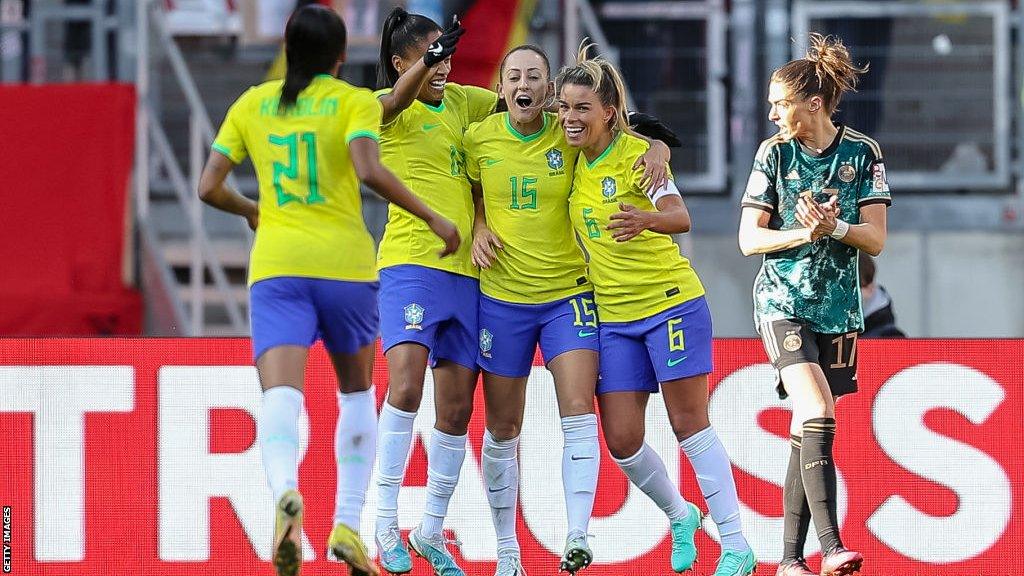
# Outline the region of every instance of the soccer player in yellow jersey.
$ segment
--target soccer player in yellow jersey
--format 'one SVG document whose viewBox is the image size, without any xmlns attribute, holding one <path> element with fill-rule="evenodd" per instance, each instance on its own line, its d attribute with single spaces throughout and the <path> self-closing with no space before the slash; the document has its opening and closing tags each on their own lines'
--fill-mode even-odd
<svg viewBox="0 0 1024 576">
<path fill-rule="evenodd" d="M 409 534 L 409 543 L 418 554 L 426 558 L 439 576 L 463 576 L 441 537 L 443 521 L 465 457 L 466 436 L 477 377 L 476 355 L 478 282 L 467 244 L 449 259 L 441 260 L 429 246 L 429 231 L 400 206 L 392 205 L 378 257 L 381 281 L 380 311 L 382 344 L 389 369 L 389 391 L 380 415 L 376 541 L 383 567 L 394 574 L 412 570 L 411 558 L 400 538 L 397 516 L 398 495 L 411 445 L 413 421 L 420 404 L 426 366 L 432 365 L 437 419 L 427 448 L 429 464 L 423 522 Z M 447 82 L 451 55 L 463 30 L 455 20 L 445 31 L 429 18 L 395 8 L 386 19 L 382 34 L 380 76 L 385 89 L 377 92 L 383 109 L 381 143 L 382 159 L 428 206 L 453 221 L 464 236 L 472 231 L 473 206 L 470 185 L 465 176 L 463 134 L 470 123 L 483 119 L 494 110 L 498 95 L 486 90 Z"/>
<path fill-rule="evenodd" d="M 648 146 L 629 131 L 624 113 L 624 89 L 618 71 L 603 58 L 587 59 L 587 46 L 582 46 L 575 66 L 564 68 L 558 78 L 560 116 L 568 143 L 581 149 L 570 198 L 570 217 L 588 259 L 589 277 L 594 286 L 600 326 L 600 378 L 597 389 L 602 425 L 609 450 L 622 471 L 669 516 L 673 542 L 671 565 L 677 573 L 691 568 L 697 556 L 692 539 L 702 520 L 698 508 L 685 502 L 669 478 L 663 462 L 644 441 L 644 414 L 649 395 L 661 390 L 673 430 L 696 473 L 698 482 L 721 536 L 723 552 L 714 575 L 751 575 L 757 562 L 742 532 L 737 495 L 730 462 L 707 417 L 708 375 L 712 369 L 712 321 L 699 278 L 668 234 L 688 232 L 691 220 L 677 188 L 672 183 L 650 194 L 639 183 L 641 172 L 633 167 L 636 156 Z"/>
<path fill-rule="evenodd" d="M 483 371 L 487 424 L 482 450 L 482 469 L 497 537 L 498 560 L 495 576 L 520 576 L 523 572 L 515 531 L 519 470 L 516 456 L 525 403 L 526 382 L 538 344 L 554 380 L 563 435 L 562 477 L 567 513 L 568 536 L 560 568 L 573 574 L 590 563 L 593 555 L 586 541 L 600 464 L 594 393 L 598 369 L 598 321 L 584 259 L 575 240 L 568 212 L 568 200 L 578 150 L 569 146 L 554 114 L 544 111 L 554 96 L 549 63 L 542 49 L 532 45 L 513 47 L 500 64 L 498 91 L 509 109 L 472 125 L 465 136 L 466 170 L 473 185 L 477 209 L 472 260 L 480 267 L 479 344 L 478 362 Z M 651 179 L 656 188 L 663 182 L 669 153 L 661 142 L 640 159 L 654 173 Z"/>
<path fill-rule="evenodd" d="M 812 33 L 807 56 L 789 62 L 772 74 L 768 90 L 769 118 L 780 130 L 761 144 L 745 191 L 738 240 L 744 255 L 764 254 L 762 266 L 754 285 L 755 319 L 767 353 L 778 373 L 776 387 L 782 397 L 792 396 L 791 448 L 783 494 L 784 546 L 777 576 L 805 576 L 812 573 L 803 556 L 806 535 L 812 518 L 822 551 L 820 575 L 845 576 L 860 571 L 864 559 L 860 553 L 843 547 L 837 515 L 837 481 L 832 449 L 836 433 L 836 398 L 856 391 L 857 337 L 863 326 L 858 271 L 858 251 L 877 256 L 887 238 L 887 211 L 891 198 L 880 147 L 873 139 L 847 126 L 834 124 L 832 118 L 845 92 L 854 90 L 859 76 L 868 69 L 854 65 L 847 48 L 836 39 Z"/>
<path fill-rule="evenodd" d="M 372 240 L 362 219 L 359 185 L 360 180 L 423 221 L 444 241 L 443 253 L 454 253 L 461 243 L 455 226 L 415 197 L 379 161 L 378 144 L 381 106 L 371 93 L 333 78 L 345 56 L 345 26 L 336 12 L 322 6 L 309 6 L 295 12 L 286 28 L 287 71 L 285 80 L 268 82 L 247 90 L 231 107 L 216 138 L 198 188 L 202 200 L 220 209 L 244 216 L 256 232 L 249 268 L 251 326 L 254 358 L 264 392 L 256 434 L 276 508 L 273 561 L 279 575 L 296 575 L 301 568 L 303 499 L 297 490 L 298 419 L 303 407 L 304 372 L 309 346 L 320 337 L 329 353 L 338 378 L 340 412 L 335 439 L 338 487 L 333 529 L 328 540 L 328 554 L 349 564 L 354 575 L 377 574 L 358 535 L 359 520 L 373 465 L 376 428 L 375 394 L 370 383 L 377 330 L 377 280 Z M 258 205 L 224 184 L 229 171 L 249 155 L 256 169 L 260 192 Z M 441 247 L 434 237 L 433 250 Z"/>
</svg>

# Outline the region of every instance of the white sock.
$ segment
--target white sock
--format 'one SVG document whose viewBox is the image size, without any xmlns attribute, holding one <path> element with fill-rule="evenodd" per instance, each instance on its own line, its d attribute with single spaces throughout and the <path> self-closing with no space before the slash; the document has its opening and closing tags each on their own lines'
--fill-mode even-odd
<svg viewBox="0 0 1024 576">
<path fill-rule="evenodd" d="M 672 522 L 686 517 L 690 512 L 677 487 L 671 482 L 664 463 L 654 450 L 645 443 L 636 454 L 621 460 L 615 458 L 615 461 L 632 483 L 642 490 L 659 508 L 663 510 Z"/>
<path fill-rule="evenodd" d="M 568 534 L 577 531 L 587 534 L 594 504 L 600 464 L 600 454 L 598 436 L 598 423 L 596 414 L 583 414 L 562 418 L 561 422 L 564 438 L 562 461 L 562 481 L 567 514 Z"/>
<path fill-rule="evenodd" d="M 384 401 L 379 418 L 377 455 L 378 459 L 378 473 L 377 477 L 378 497 L 376 531 L 381 532 L 397 522 L 398 498 L 400 487 L 404 478 L 405 469 L 411 447 L 413 424 L 417 413 L 400 410 Z"/>
<path fill-rule="evenodd" d="M 487 494 L 497 538 L 497 550 L 499 555 L 504 551 L 514 551 L 518 556 L 520 548 L 516 535 L 516 521 L 519 480 L 519 466 L 517 457 L 518 437 L 506 440 L 496 440 L 489 431 L 485 431 L 482 452 L 481 463 Z"/>
<path fill-rule="evenodd" d="M 441 533 L 444 519 L 447 514 L 448 505 L 456 487 L 465 457 L 467 435 L 450 435 L 434 429 L 431 434 L 428 451 L 427 497 L 424 507 L 424 514 L 420 527 L 420 534 L 431 539 L 438 537 Z"/>
<path fill-rule="evenodd" d="M 377 421 L 375 388 L 371 386 L 368 390 L 344 394 L 339 392 L 338 399 L 340 415 L 336 424 L 335 439 L 335 453 L 337 468 L 336 501 L 334 516 L 334 524 L 343 524 L 358 531 L 366 494 L 372 473 L 376 449 Z"/>
<path fill-rule="evenodd" d="M 720 534 L 722 548 L 726 550 L 746 551 L 751 549 L 743 535 L 739 510 L 738 498 L 730 461 L 723 446 L 711 426 L 683 440 L 680 445 L 694 469 L 701 491 Z"/>
<path fill-rule="evenodd" d="M 263 392 L 261 411 L 257 425 L 257 437 L 268 483 L 272 491 L 275 505 L 285 491 L 297 488 L 298 458 L 298 420 L 303 406 L 304 394 L 293 386 L 279 385 Z"/>
</svg>

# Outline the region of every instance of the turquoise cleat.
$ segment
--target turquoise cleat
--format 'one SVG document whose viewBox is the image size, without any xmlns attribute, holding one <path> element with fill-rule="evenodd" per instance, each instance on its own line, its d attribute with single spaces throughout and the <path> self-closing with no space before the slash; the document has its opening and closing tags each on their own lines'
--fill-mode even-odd
<svg viewBox="0 0 1024 576">
<path fill-rule="evenodd" d="M 385 571 L 394 574 L 404 574 L 412 571 L 412 559 L 401 539 L 397 524 L 391 524 L 386 530 L 376 532 L 375 538 L 380 564 Z"/>
<path fill-rule="evenodd" d="M 430 539 L 423 537 L 420 533 L 420 528 L 416 527 L 409 533 L 409 545 L 413 553 L 427 560 L 431 565 L 435 576 L 465 576 L 464 571 L 456 563 L 447 547 L 447 543 L 443 535 Z"/>
<path fill-rule="evenodd" d="M 748 576 L 753 574 L 757 564 L 755 556 L 752 550 L 741 552 L 733 550 L 725 550 L 719 559 L 718 564 L 713 576 Z"/>
<path fill-rule="evenodd" d="M 672 568 L 675 572 L 680 573 L 691 569 L 697 558 L 697 552 L 694 542 L 694 537 L 697 530 L 701 528 L 702 513 L 694 504 L 688 502 L 687 506 L 689 510 L 688 516 L 683 519 L 671 522 L 672 545 L 671 562 Z"/>
</svg>

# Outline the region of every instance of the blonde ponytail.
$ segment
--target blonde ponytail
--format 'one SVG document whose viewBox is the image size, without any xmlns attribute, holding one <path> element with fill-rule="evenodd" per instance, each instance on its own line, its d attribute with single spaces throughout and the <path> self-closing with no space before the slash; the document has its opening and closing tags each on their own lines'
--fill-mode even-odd
<svg viewBox="0 0 1024 576">
<path fill-rule="evenodd" d="M 597 47 L 586 38 L 581 42 L 577 55 L 575 65 L 563 67 L 556 79 L 558 93 L 567 84 L 588 87 L 597 95 L 602 105 L 612 107 L 615 112 L 613 118 L 609 120 L 609 129 L 634 134 L 628 125 L 624 83 L 620 73 L 611 62 L 599 55 L 593 57 L 589 56 L 590 50 Z"/>
</svg>

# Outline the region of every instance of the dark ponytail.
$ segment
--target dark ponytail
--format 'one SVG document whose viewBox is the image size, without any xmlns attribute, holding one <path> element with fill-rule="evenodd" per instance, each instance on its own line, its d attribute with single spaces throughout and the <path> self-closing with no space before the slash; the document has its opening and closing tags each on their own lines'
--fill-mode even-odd
<svg viewBox="0 0 1024 576">
<path fill-rule="evenodd" d="M 285 32 L 286 74 L 278 107 L 279 113 L 287 110 L 296 104 L 300 92 L 308 86 L 316 75 L 330 72 L 344 52 L 346 45 L 346 30 L 343 22 L 336 12 L 322 5 L 310 4 L 295 11 L 288 21 Z"/>
<path fill-rule="evenodd" d="M 428 17 L 416 14 L 411 14 L 401 7 L 395 7 L 389 14 L 383 25 L 377 74 L 378 88 L 393 87 L 399 76 L 397 69 L 392 65 L 392 57 L 396 55 L 403 57 L 407 56 L 410 49 L 423 41 L 431 32 L 441 32 L 441 28 L 438 24 Z"/>
</svg>

